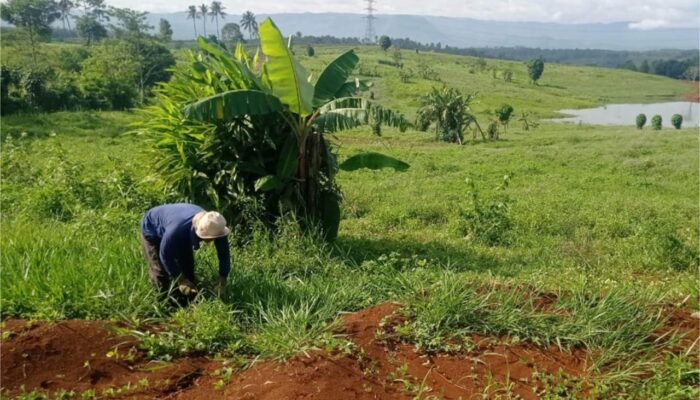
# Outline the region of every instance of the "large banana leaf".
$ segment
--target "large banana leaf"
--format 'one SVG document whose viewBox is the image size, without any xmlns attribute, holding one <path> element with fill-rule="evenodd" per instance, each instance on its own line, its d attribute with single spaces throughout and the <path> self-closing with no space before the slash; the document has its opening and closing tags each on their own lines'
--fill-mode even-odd
<svg viewBox="0 0 700 400">
<path fill-rule="evenodd" d="M 261 91 L 253 90 L 233 90 L 207 97 L 199 100 L 184 107 L 183 112 L 186 117 L 208 122 L 215 122 L 225 120 L 229 120 L 236 117 L 247 115 L 262 115 L 282 111 L 283 107 L 280 101 L 277 97 Z"/>
<path fill-rule="evenodd" d="M 263 54 L 267 57 L 266 67 L 273 92 L 284 104 L 288 106 L 290 111 L 303 117 L 311 114 L 314 88 L 308 81 L 308 74 L 298 62 L 292 56 L 279 30 L 269 17 L 259 27 L 259 34 Z"/>
<path fill-rule="evenodd" d="M 346 171 L 354 171 L 363 168 L 374 170 L 386 168 L 392 168 L 397 171 L 404 171 L 408 169 L 410 165 L 402 161 L 383 154 L 371 152 L 357 154 L 349 158 L 339 165 L 339 169 Z"/>
<path fill-rule="evenodd" d="M 322 121 L 317 125 L 325 127 L 330 131 L 335 131 L 352 128 L 356 125 L 370 123 L 378 123 L 389 126 L 399 128 L 402 132 L 412 125 L 401 113 L 382 107 L 366 98 L 358 97 L 347 97 L 333 100 L 323 105 L 320 109 L 320 115 L 317 120 Z M 355 119 L 355 125 L 348 123 L 347 119 Z M 326 114 L 333 114 L 326 118 Z M 339 115 L 346 117 L 342 119 Z"/>
<path fill-rule="evenodd" d="M 371 86 L 371 83 L 363 80 L 355 79 L 346 82 L 339 88 L 335 95 L 336 98 L 349 97 L 356 96 L 359 92 L 368 90 Z"/>
<path fill-rule="evenodd" d="M 359 109 L 336 109 L 338 110 L 329 111 L 319 115 L 315 120 L 315 124 L 321 132 L 336 132 L 354 128 L 359 125 L 366 124 L 367 118 L 367 114 L 365 110 Z"/>
<path fill-rule="evenodd" d="M 349 50 L 338 57 L 334 60 L 324 69 L 315 85 L 314 100 L 314 105 L 321 105 L 334 98 L 339 97 L 337 93 L 343 86 L 359 61 L 359 57 L 354 52 L 354 50 Z"/>
</svg>

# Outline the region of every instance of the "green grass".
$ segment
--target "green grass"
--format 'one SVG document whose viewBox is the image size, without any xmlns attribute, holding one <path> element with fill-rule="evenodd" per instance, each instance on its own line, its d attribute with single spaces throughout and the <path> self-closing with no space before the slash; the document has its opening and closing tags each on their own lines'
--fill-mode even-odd
<svg viewBox="0 0 700 400">
<path fill-rule="evenodd" d="M 655 356 L 654 330 L 665 321 L 661 308 L 672 302 L 698 309 L 698 133 L 691 129 L 656 132 L 625 127 L 543 124 L 538 130 L 523 132 L 514 122 L 501 140 L 459 146 L 434 141 L 432 133 L 386 131 L 378 138 L 364 128 L 338 135 L 334 140 L 342 159 L 362 150 L 378 150 L 411 163 L 409 171 L 358 171 L 337 176 L 344 195 L 341 228 L 336 243 L 325 246 L 300 233 L 290 221 L 282 221 L 274 234 L 256 229 L 252 237 L 232 247 L 233 268 L 228 289 L 221 300 L 214 300 L 210 290 L 216 279 L 216 252 L 207 246 L 196 254 L 204 296 L 195 306 L 174 312 L 159 301 L 148 281 L 138 241 L 138 222 L 143 212 L 152 205 L 172 199 L 151 171 L 151 158 L 140 136 L 122 135 L 138 117 L 130 113 L 77 113 L 2 117 L 1 249 L 1 315 L 31 318 L 113 318 L 130 320 L 138 330 L 154 321 L 168 321 L 162 334 L 144 334 L 144 345 L 155 357 L 166 358 L 190 351 L 219 352 L 227 356 L 287 357 L 302 350 L 340 344 L 333 332 L 339 314 L 390 300 L 403 301 L 409 322 L 401 335 L 426 350 L 439 350 L 457 343 L 468 346 L 468 333 L 474 331 L 544 344 L 588 348 L 597 358 L 591 370 L 597 390 L 609 398 L 695 398 L 697 394 L 693 367 L 688 355 Z M 504 102 L 542 117 L 555 115 L 557 109 L 613 102 L 670 99 L 687 90 L 685 83 L 626 71 L 547 64 L 539 87 L 527 83 L 523 64 L 489 60 L 487 65 L 514 71 L 514 83 L 492 78 L 491 71 L 469 72 L 473 58 L 404 51 L 405 68 L 416 68 L 419 58 L 425 58 L 446 82 L 468 92 L 478 91 L 480 102 L 473 107 L 481 115 Z M 379 65 L 374 91 L 383 102 L 413 116 L 419 95 L 438 83 L 414 77 L 409 85 L 400 83 L 397 68 Z M 318 47 L 315 58 L 299 57 L 315 73 L 340 47 Z M 532 306 L 532 291 L 557 293 L 553 314 Z M 364 47 L 359 50 L 363 67 L 373 69 L 377 59 L 388 58 L 381 51 Z M 496 190 L 507 174 L 509 187 Z"/>
</svg>

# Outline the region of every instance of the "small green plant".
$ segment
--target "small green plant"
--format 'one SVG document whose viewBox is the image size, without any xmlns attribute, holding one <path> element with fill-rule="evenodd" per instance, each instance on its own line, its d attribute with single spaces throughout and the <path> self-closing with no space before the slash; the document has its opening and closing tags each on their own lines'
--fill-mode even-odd
<svg viewBox="0 0 700 400">
<path fill-rule="evenodd" d="M 421 61 L 418 66 L 418 75 L 423 79 L 433 81 L 442 81 L 439 75 L 426 61 Z"/>
<path fill-rule="evenodd" d="M 531 129 L 535 129 L 539 126 L 539 122 L 536 121 L 532 119 L 530 113 L 523 111 L 522 110 L 521 115 L 521 117 L 517 120 L 522 123 L 522 127 L 524 131 L 528 131 Z"/>
<path fill-rule="evenodd" d="M 509 83 L 512 82 L 513 72 L 510 70 L 505 70 L 504 72 L 503 70 L 502 76 L 504 81 Z"/>
<path fill-rule="evenodd" d="M 237 324 L 233 317 L 233 312 L 229 306 L 220 301 L 201 301 L 187 308 L 178 310 L 172 315 L 172 320 L 164 330 L 156 332 L 146 332 L 134 331 L 135 335 L 141 340 L 140 346 L 146 351 L 149 357 L 167 360 L 180 355 L 196 352 L 202 352 L 213 353 L 219 351 L 227 353 L 233 353 L 241 347 L 241 335 Z"/>
<path fill-rule="evenodd" d="M 307 56 L 312 57 L 315 55 L 315 49 L 313 47 L 309 45 L 306 49 Z"/>
<path fill-rule="evenodd" d="M 499 125 L 504 126 L 504 131 L 507 132 L 507 127 L 513 112 L 514 111 L 512 106 L 508 104 L 504 104 L 494 111 L 494 113 L 498 119 Z"/>
<path fill-rule="evenodd" d="M 659 115 L 654 115 L 651 120 L 651 126 L 653 130 L 661 130 L 662 128 L 662 117 Z"/>
<path fill-rule="evenodd" d="M 675 128 L 676 129 L 681 129 L 682 123 L 683 123 L 683 119 L 682 115 L 678 114 L 674 114 L 671 118 L 671 123 Z"/>
<path fill-rule="evenodd" d="M 465 236 L 473 240 L 492 246 L 504 244 L 508 242 L 508 235 L 514 225 L 510 217 L 509 206 L 511 202 L 511 198 L 503 193 L 507 188 L 511 179 L 509 175 L 505 175 L 502 182 L 495 190 L 500 194 L 492 199 L 485 200 L 481 198 L 479 193 L 472 179 L 466 180 L 471 198 L 471 207 L 461 210 L 460 232 Z"/>
<path fill-rule="evenodd" d="M 636 126 L 638 129 L 642 129 L 646 123 L 647 122 L 647 118 L 645 114 L 643 113 L 639 113 L 641 114 L 638 114 L 635 120 Z"/>
<path fill-rule="evenodd" d="M 409 68 L 404 69 L 402 68 L 399 72 L 399 77 L 401 82 L 404 83 L 410 83 L 410 81 L 413 75 L 411 69 Z"/>
</svg>

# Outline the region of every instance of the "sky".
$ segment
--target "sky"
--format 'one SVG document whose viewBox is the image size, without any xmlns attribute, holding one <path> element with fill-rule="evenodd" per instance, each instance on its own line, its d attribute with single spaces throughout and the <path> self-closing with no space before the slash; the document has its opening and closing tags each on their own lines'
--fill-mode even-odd
<svg viewBox="0 0 700 400">
<path fill-rule="evenodd" d="M 700 21 L 700 0 L 429 0 L 377 0 L 375 6 L 377 14 L 407 14 L 464 17 L 486 20 L 552 22 L 559 23 L 593 23 L 628 22 L 630 29 L 646 30 L 675 27 L 685 27 L 698 28 Z M 361 13 L 366 5 L 364 0 L 288 0 L 284 1 L 262 0 L 221 0 L 228 13 L 240 14 L 245 10 L 250 10 L 257 14 L 314 12 L 338 12 Z M 151 0 L 147 2 L 140 0 L 107 0 L 106 3 L 118 7 L 125 7 L 152 12 L 167 12 L 184 11 L 189 4 L 199 4 L 202 0 Z M 204 0 L 208 4 L 210 0 Z"/>
</svg>

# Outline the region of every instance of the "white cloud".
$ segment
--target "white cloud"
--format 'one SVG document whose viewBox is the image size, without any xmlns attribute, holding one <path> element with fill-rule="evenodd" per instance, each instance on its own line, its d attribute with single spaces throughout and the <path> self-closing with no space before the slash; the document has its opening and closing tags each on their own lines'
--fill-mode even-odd
<svg viewBox="0 0 700 400">
<path fill-rule="evenodd" d="M 662 19 L 645 19 L 638 22 L 628 24 L 628 28 L 635 30 L 650 30 L 668 27 L 671 25 L 669 21 Z"/>
<path fill-rule="evenodd" d="M 594 23 L 629 22 L 630 29 L 655 29 L 667 27 L 697 27 L 700 16 L 700 3 L 696 0 L 468 0 L 432 0 L 428 2 L 424 0 L 377 0 L 375 7 L 378 14 L 409 14 L 463 17 L 490 20 L 553 22 L 566 23 Z M 362 13 L 365 6 L 364 0 L 297 0 L 293 1 L 271 0 L 223 0 L 228 13 L 239 14 L 248 9 L 256 13 L 340 12 Z M 199 3 L 199 0 L 151 0 L 147 3 L 140 0 L 105 0 L 109 4 L 120 7 L 127 7 L 155 12 L 159 11 L 163 12 L 184 11 L 190 3 Z"/>
</svg>

